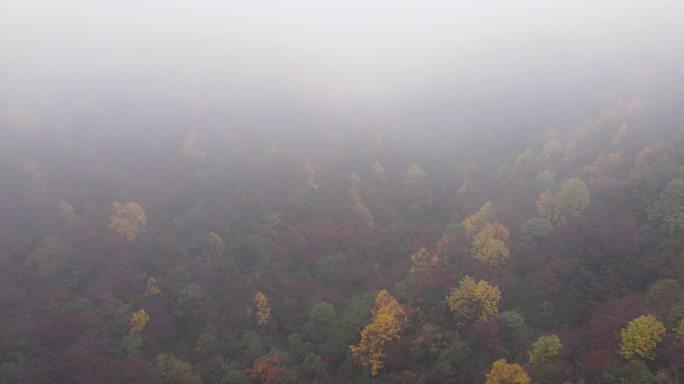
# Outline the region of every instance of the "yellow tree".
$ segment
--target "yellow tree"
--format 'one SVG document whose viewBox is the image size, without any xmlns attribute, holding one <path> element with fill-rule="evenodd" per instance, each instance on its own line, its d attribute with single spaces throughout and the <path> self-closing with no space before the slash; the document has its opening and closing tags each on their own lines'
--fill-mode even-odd
<svg viewBox="0 0 684 384">
<path fill-rule="evenodd" d="M 493 207 L 490 201 L 486 201 L 483 205 L 478 212 L 469 216 L 461 223 L 464 229 L 467 236 L 469 237 L 473 235 L 477 232 L 492 218 L 493 214 Z"/>
<path fill-rule="evenodd" d="M 486 384 L 531 384 L 531 379 L 521 366 L 517 364 L 509 364 L 506 359 L 501 359 L 493 363 L 490 373 L 486 374 Z"/>
<path fill-rule="evenodd" d="M 203 164 L 205 157 L 205 153 L 201 149 L 199 143 L 199 138 L 195 130 L 193 130 L 187 136 L 181 149 L 181 152 L 184 157 L 192 161 L 196 161 Z"/>
<path fill-rule="evenodd" d="M 133 240 L 143 229 L 147 222 L 145 211 L 141 206 L 134 202 L 129 202 L 125 205 L 115 201 L 113 205 L 113 212 L 110 218 L 110 228 L 123 236 L 128 240 Z"/>
<path fill-rule="evenodd" d="M 372 174 L 382 183 L 384 184 L 386 179 L 385 178 L 385 170 L 381 163 L 377 161 L 372 165 L 371 170 Z"/>
<path fill-rule="evenodd" d="M 141 334 L 150 318 L 146 312 L 142 307 L 139 311 L 132 314 L 130 322 L 130 334 L 135 335 Z"/>
<path fill-rule="evenodd" d="M 399 303 L 385 290 L 381 290 L 376 297 L 374 307 L 372 311 L 373 318 L 369 324 L 365 326 L 361 333 L 361 339 L 358 345 L 350 346 L 353 359 L 358 364 L 365 370 L 370 372 L 371 376 L 375 376 L 384 365 L 384 359 L 385 355 L 384 348 L 385 344 L 389 342 L 400 338 L 399 334 L 403 328 L 408 319 L 407 315 Z"/>
<path fill-rule="evenodd" d="M 652 315 L 643 315 L 630 321 L 627 327 L 622 329 L 621 334 L 621 343 L 620 354 L 624 359 L 633 360 L 639 357 L 652 360 L 656 357 L 655 348 L 662 338 L 666 331 L 665 326 Z"/>
<path fill-rule="evenodd" d="M 424 246 L 422 246 L 412 254 L 410 258 L 411 262 L 410 272 L 413 274 L 421 274 L 425 272 L 430 268 L 436 266 L 439 260 L 437 254 L 430 256 L 428 252 Z"/>
<path fill-rule="evenodd" d="M 304 166 L 304 170 L 305 182 L 307 186 L 315 190 L 318 190 L 319 186 L 316 182 L 316 172 L 313 164 L 311 161 L 307 161 Z"/>
<path fill-rule="evenodd" d="M 474 258 L 492 266 L 501 266 L 508 260 L 510 252 L 504 241 L 509 237 L 509 232 L 507 228 L 498 222 L 493 224 L 487 223 L 484 227 L 473 239 L 471 245 L 471 251 Z"/>
<path fill-rule="evenodd" d="M 147 283 L 147 295 L 149 296 L 153 296 L 161 293 L 161 291 L 158 287 L 157 285 L 157 281 L 155 277 L 149 277 Z"/>
<path fill-rule="evenodd" d="M 270 308 L 267 297 L 263 292 L 257 292 L 254 298 L 254 302 L 256 310 L 256 317 L 258 325 L 263 325 L 267 324 L 270 317 Z"/>
<path fill-rule="evenodd" d="M 225 250 L 225 245 L 223 240 L 221 236 L 214 232 L 209 232 L 208 238 L 209 246 L 209 254 L 212 260 L 220 258 Z"/>
<path fill-rule="evenodd" d="M 458 288 L 454 288 L 446 299 L 448 305 L 456 320 L 458 325 L 462 326 L 467 323 L 477 320 L 490 320 L 498 318 L 498 304 L 501 298 L 500 292 L 498 288 L 483 280 L 476 283 L 474 279 L 466 275 L 460 282 Z"/>
<path fill-rule="evenodd" d="M 192 304 L 197 302 L 202 299 L 203 295 L 203 290 L 201 286 L 195 283 L 189 283 L 180 290 L 178 298 L 178 303 L 182 305 L 185 304 Z"/>
<path fill-rule="evenodd" d="M 364 203 L 361 196 L 359 190 L 361 179 L 357 173 L 353 172 L 349 177 L 349 192 L 355 204 L 355 208 L 356 214 L 366 222 L 366 225 L 369 230 L 375 229 L 374 219 L 370 211 Z"/>
</svg>

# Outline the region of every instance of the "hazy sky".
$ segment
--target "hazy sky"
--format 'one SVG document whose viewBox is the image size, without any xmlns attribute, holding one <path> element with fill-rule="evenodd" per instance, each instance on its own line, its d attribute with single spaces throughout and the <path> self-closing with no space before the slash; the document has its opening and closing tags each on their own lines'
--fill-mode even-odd
<svg viewBox="0 0 684 384">
<path fill-rule="evenodd" d="M 105 87 L 123 83 L 148 83 L 160 87 L 185 87 L 210 90 L 213 85 L 257 90 L 282 89 L 312 97 L 319 95 L 385 96 L 428 91 L 451 81 L 495 82 L 528 76 L 576 76 L 584 72 L 632 70 L 642 65 L 659 64 L 681 65 L 684 2 L 659 0 L 639 1 L 620 0 L 468 1 L 290 1 L 72 0 L 0 0 L 0 47 L 0 77 L 5 95 L 63 83 Z"/>
</svg>

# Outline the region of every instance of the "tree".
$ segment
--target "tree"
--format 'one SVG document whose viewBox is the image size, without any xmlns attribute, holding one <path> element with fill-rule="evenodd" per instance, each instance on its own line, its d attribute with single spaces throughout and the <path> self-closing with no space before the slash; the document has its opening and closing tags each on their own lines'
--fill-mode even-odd
<svg viewBox="0 0 684 384">
<path fill-rule="evenodd" d="M 219 384 L 247 384 L 249 380 L 245 374 L 233 363 L 223 363 L 221 367 L 222 372 L 219 377 Z"/>
<path fill-rule="evenodd" d="M 674 330 L 676 335 L 680 342 L 684 342 L 684 319 L 681 319 Z"/>
<path fill-rule="evenodd" d="M 371 172 L 380 182 L 384 184 L 385 182 L 385 170 L 381 163 L 379 161 L 375 161 L 377 162 L 374 162 L 371 168 Z"/>
<path fill-rule="evenodd" d="M 353 172 L 349 177 L 349 192 L 355 204 L 355 211 L 357 215 L 365 221 L 366 225 L 369 230 L 374 230 L 375 226 L 374 219 L 370 211 L 364 203 L 361 196 L 359 189 L 360 187 L 361 179 L 357 173 Z"/>
<path fill-rule="evenodd" d="M 267 324 L 270 317 L 270 308 L 267 297 L 263 292 L 257 292 L 254 298 L 254 302 L 256 310 L 256 317 L 258 325 L 263 325 Z"/>
<path fill-rule="evenodd" d="M 199 138 L 195 130 L 192 130 L 187 136 L 181 149 L 182 156 L 192 161 L 196 161 L 203 164 L 205 158 L 205 154 L 203 150 L 200 149 L 199 142 Z"/>
<path fill-rule="evenodd" d="M 194 352 L 201 356 L 210 356 L 215 349 L 217 344 L 218 332 L 216 328 L 210 325 L 202 329 L 198 337 L 194 347 Z"/>
<path fill-rule="evenodd" d="M 203 297 L 203 290 L 201 286 L 195 283 L 190 283 L 183 287 L 180 292 L 178 298 L 178 303 L 182 305 L 188 303 L 195 303 Z"/>
<path fill-rule="evenodd" d="M 539 172 L 535 178 L 535 182 L 537 186 L 545 190 L 549 189 L 555 184 L 556 174 L 552 171 L 548 169 Z"/>
<path fill-rule="evenodd" d="M 286 366 L 286 362 L 282 353 L 276 350 L 255 360 L 252 367 L 248 371 L 250 378 L 262 384 L 278 384 L 293 383 L 294 381 L 290 380 L 292 372 L 288 372 Z"/>
<path fill-rule="evenodd" d="M 142 345 L 142 339 L 139 334 L 127 334 L 123 336 L 121 346 L 125 353 L 128 358 L 133 358 L 137 356 L 140 352 Z"/>
<path fill-rule="evenodd" d="M 526 148 L 523 152 L 516 157 L 515 165 L 518 166 L 524 166 L 533 161 L 535 157 L 535 151 L 531 148 Z"/>
<path fill-rule="evenodd" d="M 27 258 L 26 263 L 28 266 L 37 267 L 38 273 L 42 278 L 50 278 L 58 275 L 66 270 L 68 265 L 68 261 L 71 256 L 72 252 L 71 248 L 64 244 L 59 236 L 46 236 L 42 241 L 41 246 L 35 249 Z"/>
<path fill-rule="evenodd" d="M 465 276 L 460 282 L 458 288 L 454 288 L 446 299 L 447 303 L 459 326 L 477 320 L 491 320 L 498 317 L 498 304 L 501 298 L 500 292 L 498 288 L 483 280 L 476 283 L 474 279 L 469 276 Z"/>
<path fill-rule="evenodd" d="M 147 223 L 147 218 L 144 210 L 141 206 L 134 202 L 129 202 L 125 205 L 115 201 L 113 204 L 113 212 L 110 218 L 110 223 L 109 228 L 124 236 L 128 241 L 132 240 L 140 233 Z"/>
<path fill-rule="evenodd" d="M 530 361 L 532 364 L 536 364 L 550 361 L 560 355 L 562 347 L 559 337 L 556 335 L 543 335 L 538 338 L 532 346 L 532 351 L 528 352 Z"/>
<path fill-rule="evenodd" d="M 372 311 L 373 318 L 369 324 L 365 326 L 361 333 L 361 339 L 359 344 L 354 346 L 350 346 L 353 359 L 358 364 L 366 370 L 370 372 L 371 376 L 375 376 L 384 365 L 385 349 L 385 344 L 389 342 L 400 338 L 399 333 L 403 328 L 408 319 L 407 315 L 399 303 L 385 290 L 381 290 L 376 297 L 375 301 L 375 305 Z"/>
<path fill-rule="evenodd" d="M 315 304 L 311 309 L 308 315 L 308 319 L 305 327 L 307 337 L 308 335 L 309 340 L 319 342 L 327 338 L 330 331 L 334 328 L 337 316 L 334 306 L 324 301 L 322 301 Z"/>
<path fill-rule="evenodd" d="M 428 253 L 425 247 L 421 246 L 419 249 L 410 256 L 411 263 L 410 272 L 413 274 L 421 274 L 429 270 L 429 268 L 436 266 L 439 260 L 436 254 L 431 256 Z"/>
<path fill-rule="evenodd" d="M 491 266 L 501 266 L 509 259 L 510 252 L 504 242 L 509 236 L 509 232 L 507 228 L 500 223 L 491 224 L 487 223 L 484 227 L 473 239 L 471 246 L 471 251 L 474 258 L 483 262 Z"/>
<path fill-rule="evenodd" d="M 590 193 L 583 181 L 577 178 L 571 178 L 564 183 L 559 192 L 554 195 L 548 191 L 542 192 L 537 203 L 540 215 L 554 222 L 563 222 L 571 218 L 580 216 L 589 205 L 590 201 Z"/>
<path fill-rule="evenodd" d="M 649 220 L 655 222 L 660 226 L 662 230 L 670 234 L 676 231 L 684 231 L 684 179 L 676 178 L 669 182 L 664 190 L 660 193 L 658 197 L 651 205 L 647 207 L 647 212 Z"/>
<path fill-rule="evenodd" d="M 75 210 L 73 206 L 65 200 L 61 199 L 58 203 L 58 209 L 60 217 L 66 220 L 72 220 L 75 214 Z"/>
<path fill-rule="evenodd" d="M 465 382 L 472 381 L 476 369 L 472 351 L 466 342 L 457 337 L 447 348 L 443 349 L 438 358 L 436 364 L 442 374 L 446 376 L 456 376 Z"/>
<path fill-rule="evenodd" d="M 558 140 L 554 139 L 551 139 L 545 143 L 539 157 L 542 160 L 547 160 L 555 158 L 561 155 L 562 151 L 562 146 Z"/>
<path fill-rule="evenodd" d="M 220 258 L 225 250 L 225 245 L 223 240 L 221 236 L 214 232 L 209 232 L 208 238 L 209 248 L 209 253 L 211 260 L 215 260 Z"/>
<path fill-rule="evenodd" d="M 145 308 L 141 308 L 138 312 L 133 313 L 130 320 L 130 335 L 137 335 L 141 333 L 144 329 L 147 323 L 150 319 L 150 317 L 144 309 Z"/>
<path fill-rule="evenodd" d="M 493 363 L 490 373 L 486 374 L 486 384 L 530 384 L 531 382 L 530 378 L 523 368 L 517 364 L 509 364 L 506 359 L 500 359 Z"/>
<path fill-rule="evenodd" d="M 545 238 L 554 230 L 554 226 L 549 220 L 541 218 L 536 218 L 528 220 L 521 228 L 520 232 L 523 238 L 527 242 L 531 242 L 540 240 Z"/>
<path fill-rule="evenodd" d="M 309 374 L 315 378 L 319 378 L 325 375 L 327 367 L 325 361 L 321 357 L 314 353 L 310 352 L 304 357 L 303 366 Z"/>
<path fill-rule="evenodd" d="M 25 181 L 27 188 L 27 196 L 33 199 L 42 200 L 47 194 L 50 181 L 48 177 L 48 173 L 37 160 L 30 159 L 23 162 L 23 167 L 25 174 Z"/>
<path fill-rule="evenodd" d="M 601 383 L 610 384 L 642 384 L 665 383 L 672 383 L 672 381 L 656 381 L 654 376 L 643 361 L 632 361 L 626 364 L 620 364 L 616 363 L 609 365 L 602 375 Z"/>
<path fill-rule="evenodd" d="M 491 202 L 487 200 L 483 205 L 478 212 L 469 216 L 461 223 L 464 229 L 467 236 L 471 236 L 482 229 L 483 226 L 493 218 L 493 207 Z"/>
<path fill-rule="evenodd" d="M 157 279 L 154 277 L 149 277 L 147 283 L 147 289 L 146 294 L 149 296 L 153 296 L 158 294 L 162 292 L 160 289 L 157 285 Z"/>
<path fill-rule="evenodd" d="M 430 206 L 432 202 L 431 182 L 429 177 L 417 163 L 413 163 L 409 167 L 404 175 L 402 185 L 402 190 L 405 197 L 413 206 L 422 207 Z"/>
<path fill-rule="evenodd" d="M 156 361 L 156 366 L 161 375 L 168 378 L 173 382 L 178 382 L 184 384 L 202 384 L 202 380 L 200 376 L 193 372 L 192 365 L 189 363 L 181 360 L 170 354 L 162 353 L 157 356 Z"/>
<path fill-rule="evenodd" d="M 631 360 L 641 357 L 652 361 L 656 357 L 655 350 L 657 344 L 661 341 L 666 330 L 664 325 L 653 315 L 643 315 L 630 321 L 627 327 L 622 329 L 621 334 L 621 342 L 620 355 L 626 359 Z"/>
<path fill-rule="evenodd" d="M 263 353 L 263 348 L 261 339 L 258 334 L 253 331 L 249 330 L 243 333 L 241 343 L 242 353 L 242 357 L 245 362 L 250 365 Z"/>
<path fill-rule="evenodd" d="M 311 161 L 307 161 L 304 166 L 303 171 L 304 169 L 305 182 L 308 187 L 314 189 L 314 190 L 318 190 L 319 186 L 316 181 L 316 171 L 312 162 Z"/>
</svg>

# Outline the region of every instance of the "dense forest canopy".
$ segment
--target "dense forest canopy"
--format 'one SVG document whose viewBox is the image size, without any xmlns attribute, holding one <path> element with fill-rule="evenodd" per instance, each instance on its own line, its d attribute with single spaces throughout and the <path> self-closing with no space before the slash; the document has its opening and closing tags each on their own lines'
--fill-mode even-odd
<svg viewBox="0 0 684 384">
<path fill-rule="evenodd" d="M 0 383 L 182 383 L 186 384 L 303 383 L 682 383 L 684 377 L 684 52 L 675 45 L 682 36 L 677 2 L 558 3 L 555 8 L 530 1 L 483 6 L 356 4 L 325 9 L 313 2 L 287 6 L 257 2 L 224 8 L 210 2 L 194 9 L 174 0 L 158 8 L 144 3 L 133 14 L 101 4 L 43 5 L 47 14 L 38 14 L 31 1 L 11 7 L 5 24 L 17 33 L 0 35 L 7 54 L 0 58 Z"/>
</svg>

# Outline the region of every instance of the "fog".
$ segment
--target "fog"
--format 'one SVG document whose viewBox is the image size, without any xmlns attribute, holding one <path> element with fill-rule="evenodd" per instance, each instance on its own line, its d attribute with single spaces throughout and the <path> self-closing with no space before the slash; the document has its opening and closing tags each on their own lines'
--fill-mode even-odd
<svg viewBox="0 0 684 384">
<path fill-rule="evenodd" d="M 649 65 L 681 66 L 682 50 L 677 48 L 684 33 L 681 18 L 684 7 L 679 1 L 499 1 L 483 2 L 447 1 L 347 1 L 343 2 L 207 1 L 73 1 L 59 2 L 28 0 L 6 2 L 1 16 L 3 53 L 0 65 L 4 95 L 31 97 L 56 89 L 84 92 L 95 88 L 98 93 L 124 88 L 150 88 L 158 92 L 184 92 L 196 97 L 232 94 L 248 103 L 278 102 L 292 98 L 313 102 L 410 103 L 444 92 L 470 94 L 472 99 L 506 92 L 525 93 L 521 82 L 534 82 L 553 95 L 575 91 L 628 74 Z"/>
<path fill-rule="evenodd" d="M 0 0 L 0 384 L 123 384 L 176 383 L 189 384 L 400 383 L 643 384 L 683 382 L 684 351 L 684 2 L 676 0 L 364 1 Z"/>
</svg>

